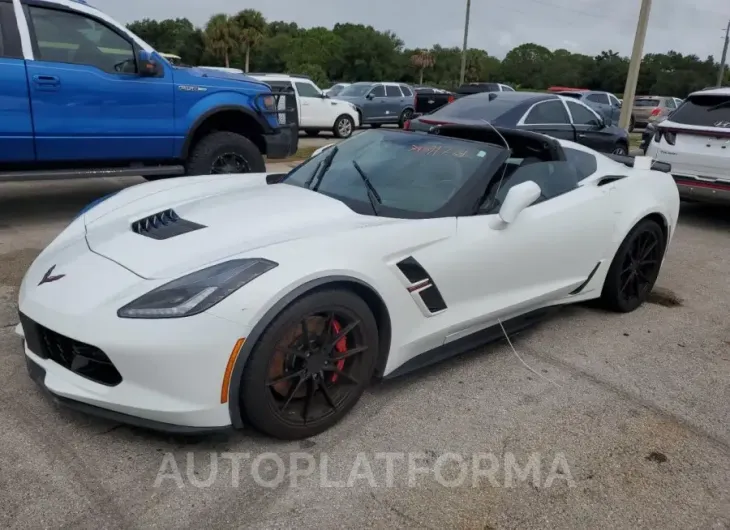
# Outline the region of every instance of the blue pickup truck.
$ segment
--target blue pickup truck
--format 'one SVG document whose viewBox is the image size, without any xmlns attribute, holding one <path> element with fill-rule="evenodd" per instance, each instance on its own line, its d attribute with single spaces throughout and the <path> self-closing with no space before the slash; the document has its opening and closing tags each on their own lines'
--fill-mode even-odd
<svg viewBox="0 0 730 530">
<path fill-rule="evenodd" d="M 0 0 L 0 181 L 39 179 L 140 175 L 152 180 L 172 176 L 265 171 L 265 160 L 290 157 L 297 149 L 298 137 L 296 109 L 286 101 L 289 95 L 273 93 L 270 86 L 247 76 L 206 69 L 174 66 L 127 28 L 80 0 Z"/>
</svg>

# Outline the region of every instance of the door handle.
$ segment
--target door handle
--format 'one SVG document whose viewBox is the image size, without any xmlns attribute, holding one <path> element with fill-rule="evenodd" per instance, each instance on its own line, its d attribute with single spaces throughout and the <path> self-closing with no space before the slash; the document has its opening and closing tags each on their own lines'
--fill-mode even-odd
<svg viewBox="0 0 730 530">
<path fill-rule="evenodd" d="M 585 138 L 586 136 L 586 134 L 582 133 L 578 134 L 578 137 L 581 138 Z"/>
<path fill-rule="evenodd" d="M 56 76 L 44 75 L 34 75 L 32 79 L 35 84 L 42 86 L 60 86 L 60 78 Z"/>
</svg>

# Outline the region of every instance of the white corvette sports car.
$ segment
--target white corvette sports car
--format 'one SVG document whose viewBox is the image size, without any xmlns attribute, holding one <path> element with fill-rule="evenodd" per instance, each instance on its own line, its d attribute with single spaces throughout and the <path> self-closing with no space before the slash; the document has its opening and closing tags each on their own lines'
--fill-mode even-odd
<svg viewBox="0 0 730 530">
<path fill-rule="evenodd" d="M 678 219 L 679 193 L 666 164 L 650 169 L 651 159 L 603 155 L 582 146 L 533 133 L 493 129 L 483 126 L 441 126 L 428 133 L 374 129 L 322 150 L 286 175 L 249 174 L 170 179 L 130 187 L 86 210 L 41 253 L 29 269 L 20 287 L 19 308 L 29 374 L 59 402 L 97 415 L 158 430 L 192 432 L 251 425 L 275 437 L 294 439 L 320 433 L 340 419 L 354 406 L 372 377 L 391 377 L 469 349 L 524 327 L 550 307 L 599 298 L 611 310 L 630 312 L 644 302 L 657 277 Z"/>
</svg>

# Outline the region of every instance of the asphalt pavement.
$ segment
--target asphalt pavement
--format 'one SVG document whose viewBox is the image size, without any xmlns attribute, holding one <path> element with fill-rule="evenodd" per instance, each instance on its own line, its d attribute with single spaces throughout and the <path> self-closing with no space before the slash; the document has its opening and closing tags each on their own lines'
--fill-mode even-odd
<svg viewBox="0 0 730 530">
<path fill-rule="evenodd" d="M 99 179 L 49 183 L 5 184 L 0 187 L 0 517 L 0 528 L 159 529 L 239 528 L 272 529 L 426 528 L 493 529 L 599 528 L 622 529 L 730 529 L 730 221 L 728 209 L 686 204 L 652 302 L 630 314 L 620 316 L 589 307 L 570 307 L 512 341 L 514 349 L 501 342 L 396 381 L 372 387 L 345 421 L 326 433 L 302 442 L 278 442 L 248 431 L 206 438 L 187 439 L 157 435 L 56 408 L 27 377 L 20 342 L 15 336 L 17 287 L 30 262 L 89 200 L 139 181 L 132 179 Z"/>
</svg>

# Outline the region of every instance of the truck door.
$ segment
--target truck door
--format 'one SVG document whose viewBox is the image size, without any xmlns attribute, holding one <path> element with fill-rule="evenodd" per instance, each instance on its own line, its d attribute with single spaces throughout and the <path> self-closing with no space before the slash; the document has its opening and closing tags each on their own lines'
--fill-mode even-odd
<svg viewBox="0 0 730 530">
<path fill-rule="evenodd" d="M 88 14 L 66 8 L 56 9 L 48 4 L 29 0 L 24 8 L 36 59 L 26 62 L 34 124 L 36 153 L 39 161 L 64 160 L 143 160 L 172 158 L 174 154 L 174 94 L 173 73 L 167 64 L 162 63 L 163 73 L 158 77 L 143 77 L 137 73 L 136 44 L 123 32 L 107 22 Z"/>
<path fill-rule="evenodd" d="M 0 1 L 0 88 L 0 137 L 0 163 L 26 162 L 35 160 L 33 129 L 25 65 L 19 33 L 12 3 Z"/>
</svg>

